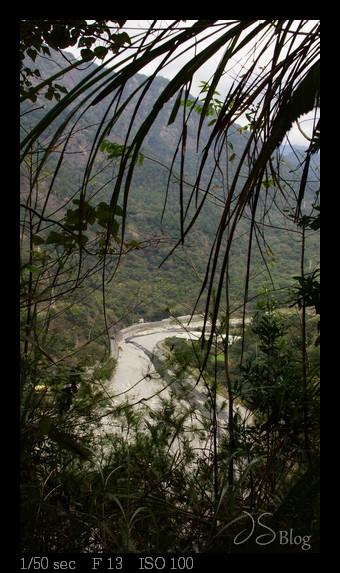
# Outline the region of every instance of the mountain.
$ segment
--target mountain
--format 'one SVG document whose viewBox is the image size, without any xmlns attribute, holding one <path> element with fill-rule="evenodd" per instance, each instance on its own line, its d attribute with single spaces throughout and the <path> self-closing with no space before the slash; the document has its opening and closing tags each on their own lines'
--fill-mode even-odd
<svg viewBox="0 0 340 573">
<path fill-rule="evenodd" d="M 180 140 L 184 107 L 180 108 L 175 121 L 168 125 L 174 102 L 174 97 L 160 112 L 146 138 L 141 151 L 143 162 L 135 168 L 127 209 L 125 243 L 140 246 L 129 251 L 116 269 L 117 252 L 113 251 L 106 263 L 105 286 L 105 301 L 111 321 L 125 326 L 139 319 L 154 320 L 165 318 L 169 311 L 175 315 L 187 314 L 191 312 L 200 292 L 219 223 L 221 210 L 228 189 L 226 172 L 233 173 L 248 138 L 248 133 L 236 125 L 220 158 L 223 170 L 215 172 L 208 201 L 183 243 L 168 257 L 181 235 L 179 220 L 180 192 L 188 209 L 187 223 L 195 211 L 195 200 L 189 200 L 203 149 L 211 130 L 206 121 L 203 127 L 201 142 L 197 150 L 196 135 L 200 116 L 192 111 L 188 125 L 186 148 L 186 169 L 183 190 L 179 186 L 180 153 L 172 166 L 173 157 Z M 287 155 L 281 168 L 283 174 L 290 182 L 277 203 L 271 199 L 271 183 L 264 186 L 262 201 L 263 212 L 271 202 L 270 219 L 265 226 L 260 221 L 253 240 L 254 248 L 251 264 L 251 282 L 248 296 L 251 301 L 266 283 L 277 289 L 292 285 L 292 277 L 300 271 L 301 233 L 286 215 L 292 215 L 298 170 L 296 162 Z M 60 147 L 44 167 L 45 178 L 40 185 L 36 205 L 37 210 L 44 208 L 44 218 L 65 220 L 82 187 L 84 171 L 98 127 L 105 116 L 107 126 L 113 115 L 115 102 L 112 94 L 96 105 L 77 111 L 64 160 L 56 178 L 52 176 L 60 156 Z M 72 293 L 69 298 L 56 294 L 53 351 L 55 355 L 67 345 L 77 346 L 102 330 L 98 325 L 102 311 L 101 302 L 101 274 L 89 271 L 96 266 L 95 257 L 89 257 L 84 263 L 87 277 L 82 286 L 82 293 L 87 293 L 86 305 Z M 246 274 L 248 245 L 250 233 L 249 207 L 239 225 L 237 235 L 233 245 L 231 263 L 229 270 L 231 298 L 235 312 L 241 306 Z M 117 175 L 117 165 L 103 153 L 99 153 L 87 181 L 86 200 L 90 206 L 109 202 Z M 137 73 L 126 85 L 119 103 L 132 97 L 119 120 L 113 124 L 105 139 L 123 145 L 138 95 L 132 96 L 134 90 L 149 78 Z M 157 77 L 141 100 L 129 142 L 151 109 L 158 95 L 170 83 L 166 78 Z M 54 104 L 42 95 L 33 103 L 23 105 L 22 128 L 23 137 Z M 34 64 L 40 69 L 41 79 L 49 78 L 65 64 L 57 53 L 53 59 L 42 58 Z M 95 69 L 95 64 L 91 63 L 64 76 L 59 82 L 70 92 L 78 82 Z M 306 248 L 306 264 L 312 269 L 318 264 L 318 234 L 310 235 Z M 207 188 L 214 165 L 213 157 L 209 156 L 201 180 L 202 192 Z M 317 185 L 316 181 L 310 184 L 306 197 L 306 210 L 313 203 Z M 53 136 L 53 129 L 49 129 L 39 138 L 42 146 Z M 22 176 L 22 196 L 27 195 L 27 179 Z M 54 130 L 68 116 L 65 111 L 55 124 Z M 204 311 L 204 297 L 198 302 L 197 311 Z M 101 229 L 97 228 L 89 236 L 89 243 Z M 261 243 L 262 255 L 255 249 Z M 97 347 L 106 343 L 103 337 Z M 250 303 L 249 310 L 254 309 L 254 303 Z M 47 225 L 46 234 L 52 231 Z"/>
</svg>

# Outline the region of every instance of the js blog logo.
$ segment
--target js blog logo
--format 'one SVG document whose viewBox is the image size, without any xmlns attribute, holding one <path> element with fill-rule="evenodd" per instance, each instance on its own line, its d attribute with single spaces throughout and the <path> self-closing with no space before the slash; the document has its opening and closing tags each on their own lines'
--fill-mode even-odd
<svg viewBox="0 0 340 573">
<path fill-rule="evenodd" d="M 246 511 L 243 511 L 249 518 L 251 522 L 251 532 L 248 528 L 238 533 L 234 539 L 234 545 L 240 545 L 248 541 L 254 534 L 256 525 L 267 531 L 255 536 L 256 545 L 268 545 L 272 543 L 277 539 L 280 545 L 300 545 L 302 550 L 309 550 L 311 547 L 310 543 L 311 535 L 307 535 L 303 536 L 299 535 L 294 535 L 293 529 L 285 530 L 281 530 L 276 532 L 268 526 L 261 520 L 267 515 L 273 516 L 271 515 L 273 514 L 266 512 L 259 516 L 256 521 L 252 515 Z"/>
</svg>

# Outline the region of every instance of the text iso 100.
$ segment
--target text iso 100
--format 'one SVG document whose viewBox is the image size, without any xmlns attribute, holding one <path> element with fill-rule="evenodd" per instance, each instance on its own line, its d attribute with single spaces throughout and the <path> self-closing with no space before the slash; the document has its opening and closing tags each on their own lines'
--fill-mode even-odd
<svg viewBox="0 0 340 573">
<path fill-rule="evenodd" d="M 143 557 L 138 557 L 137 566 L 132 567 L 130 570 L 150 570 L 159 571 L 163 570 L 168 571 L 188 571 L 194 569 L 194 560 L 192 556 L 182 556 L 170 557 L 156 556 L 158 557 L 150 556 Z M 106 571 L 124 569 L 122 557 L 106 558 L 107 563 L 103 563 L 105 558 L 101 557 L 92 557 L 92 570 L 102 570 L 102 566 L 106 567 Z"/>
<path fill-rule="evenodd" d="M 155 557 L 148 556 L 144 557 L 139 557 L 139 570 L 180 570 L 185 571 L 194 569 L 194 562 L 193 557 L 189 556 L 186 557 L 182 556 L 171 557 L 171 558 L 160 556 Z"/>
<path fill-rule="evenodd" d="M 138 560 L 133 567 L 129 567 L 129 569 L 134 571 L 139 570 L 150 570 L 159 571 L 163 570 L 168 571 L 188 571 L 194 569 L 194 560 L 192 556 L 178 556 L 174 557 L 152 556 L 147 556 L 143 557 L 138 557 Z M 122 557 L 107 558 L 101 557 L 92 557 L 92 571 L 102 571 L 103 566 L 107 571 L 116 570 L 124 570 L 123 559 Z M 127 562 L 132 560 L 125 558 Z"/>
</svg>

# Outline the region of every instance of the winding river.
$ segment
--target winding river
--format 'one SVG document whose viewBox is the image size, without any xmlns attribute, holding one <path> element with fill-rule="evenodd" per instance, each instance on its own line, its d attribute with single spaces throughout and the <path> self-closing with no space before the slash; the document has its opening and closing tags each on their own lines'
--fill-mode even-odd
<svg viewBox="0 0 340 573">
<path fill-rule="evenodd" d="M 164 406 L 165 401 L 176 400 L 176 415 L 186 414 L 186 435 L 192 434 L 192 442 L 199 448 L 210 447 L 208 443 L 212 425 L 215 421 L 218 434 L 226 431 L 228 419 L 227 412 L 227 400 L 221 396 L 216 396 L 216 405 L 217 416 L 214 422 L 209 395 L 209 389 L 202 383 L 197 384 L 194 378 L 188 374 L 179 378 L 170 366 L 164 353 L 156 346 L 166 338 L 175 336 L 190 339 L 198 339 L 202 334 L 198 329 L 204 324 L 201 316 L 194 316 L 189 324 L 189 316 L 166 320 L 148 323 L 139 323 L 126 328 L 111 337 L 112 354 L 117 357 L 117 364 L 109 387 L 109 391 L 114 407 L 127 403 L 137 411 L 142 411 L 146 426 L 152 420 L 152 413 Z M 238 405 L 238 410 L 244 410 L 240 415 L 246 415 L 246 411 Z M 106 426 L 106 430 L 114 430 L 111 420 L 111 428 Z"/>
</svg>

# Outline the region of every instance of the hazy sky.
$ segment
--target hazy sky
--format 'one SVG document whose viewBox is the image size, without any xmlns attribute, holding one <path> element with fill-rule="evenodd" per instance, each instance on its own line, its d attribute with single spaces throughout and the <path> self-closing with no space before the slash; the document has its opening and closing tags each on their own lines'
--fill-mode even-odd
<svg viewBox="0 0 340 573">
<path fill-rule="evenodd" d="M 242 66 L 246 63 L 249 56 L 249 47 L 248 49 L 239 52 L 236 58 L 232 58 L 228 63 L 228 73 L 223 77 L 223 81 L 219 84 L 218 90 L 223 98 L 223 91 L 227 93 L 232 77 L 236 77 L 242 73 Z M 199 86 L 201 81 L 209 81 L 219 63 L 224 47 L 211 60 L 201 67 L 199 71 L 194 77 L 191 91 L 192 95 L 197 96 L 199 92 Z M 161 71 L 160 75 L 170 79 L 177 73 L 182 64 L 186 63 L 195 53 L 194 46 L 191 50 L 170 63 Z M 138 34 L 142 35 L 144 30 L 149 28 L 152 20 L 127 20 L 123 28 L 128 33 L 131 38 Z M 308 145 L 308 142 L 296 126 L 290 132 L 290 141 L 296 145 Z M 310 113 L 300 119 L 300 126 L 305 133 L 310 134 L 313 125 L 314 113 Z M 147 75 L 151 74 L 160 60 L 154 60 L 140 72 Z M 157 20 L 157 27 L 168 27 L 172 20 Z M 196 20 L 186 20 L 180 24 L 184 26 L 192 26 Z M 207 39 L 202 41 L 199 46 L 200 50 L 207 45 L 211 39 Z M 315 25 L 316 20 L 309 20 L 307 27 Z M 79 55 L 76 50 L 71 50 L 75 55 Z M 269 53 L 266 61 L 271 58 Z M 227 21 L 221 20 L 221 25 Z"/>
</svg>

